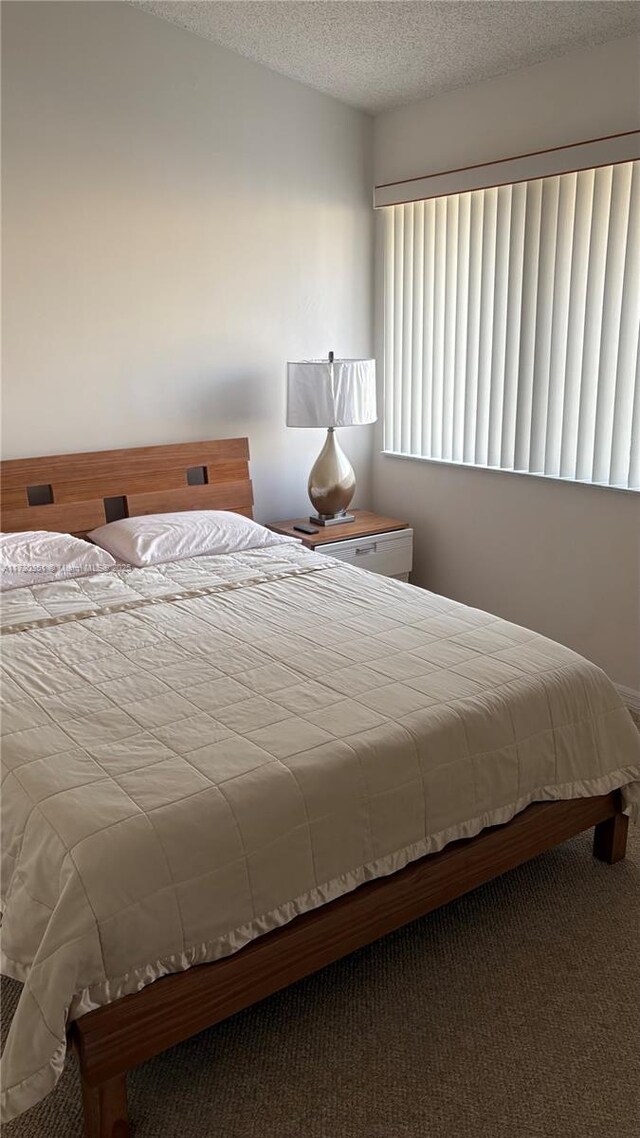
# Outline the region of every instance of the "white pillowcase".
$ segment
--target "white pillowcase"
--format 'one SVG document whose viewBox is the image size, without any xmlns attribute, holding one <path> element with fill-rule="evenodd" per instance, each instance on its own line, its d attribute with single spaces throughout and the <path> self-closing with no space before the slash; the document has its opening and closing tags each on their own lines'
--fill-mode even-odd
<svg viewBox="0 0 640 1138">
<path fill-rule="evenodd" d="M 0 586 L 3 590 L 63 580 L 102 572 L 113 568 L 116 563 L 109 553 L 69 534 L 46 531 L 27 531 L 0 534 Z"/>
<path fill-rule="evenodd" d="M 229 511 L 197 510 L 135 517 L 119 520 L 93 530 L 88 536 L 93 542 L 128 564 L 141 567 L 208 554 L 215 555 L 258 549 L 282 543 L 289 544 L 296 539 L 276 534 L 248 518 Z"/>
</svg>

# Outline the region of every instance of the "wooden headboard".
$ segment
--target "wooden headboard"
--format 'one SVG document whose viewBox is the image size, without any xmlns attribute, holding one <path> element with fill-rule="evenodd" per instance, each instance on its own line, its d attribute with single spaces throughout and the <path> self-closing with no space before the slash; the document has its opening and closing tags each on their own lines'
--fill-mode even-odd
<svg viewBox="0 0 640 1138">
<path fill-rule="evenodd" d="M 253 493 L 249 472 L 249 446 L 246 437 L 210 441 L 11 460 L 0 463 L 1 527 L 3 531 L 48 530 L 80 534 L 120 517 L 194 509 L 226 509 L 252 518 Z"/>
</svg>

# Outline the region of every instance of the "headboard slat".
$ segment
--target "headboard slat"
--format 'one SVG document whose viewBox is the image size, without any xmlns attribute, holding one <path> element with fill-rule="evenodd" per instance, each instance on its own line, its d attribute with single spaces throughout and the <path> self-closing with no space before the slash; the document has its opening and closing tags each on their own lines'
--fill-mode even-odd
<svg viewBox="0 0 640 1138">
<path fill-rule="evenodd" d="M 2 529 L 7 532 L 16 532 L 28 530 L 42 530 L 73 533 L 83 533 L 105 524 L 105 513 L 103 500 L 98 500 L 59 505 L 53 504 L 13 510 L 2 510 Z"/>
<path fill-rule="evenodd" d="M 127 495 L 127 506 L 129 516 L 133 517 L 147 514 L 196 509 L 219 509 L 250 508 L 253 503 L 251 482 L 238 482 L 216 485 L 197 485 L 181 489 L 141 494 Z"/>
<path fill-rule="evenodd" d="M 182 469 L 161 470 L 139 474 L 130 474 L 125 470 L 105 478 L 91 478 L 76 481 L 52 483 L 53 498 L 56 503 L 67 503 L 80 501 L 97 496 L 104 498 L 113 497 L 156 490 L 169 490 L 187 486 L 187 468 Z"/>
<path fill-rule="evenodd" d="M 8 487 L 2 491 L 2 495 L 1 502 L 3 510 L 8 509 L 19 509 L 29 507 L 26 486 L 21 487 Z"/>
<path fill-rule="evenodd" d="M 209 484 L 215 484 L 223 482 L 234 482 L 248 480 L 250 476 L 248 463 L 243 461 L 237 461 L 210 463 L 206 464 L 207 475 Z"/>
<path fill-rule="evenodd" d="M 2 463 L 2 482 L 5 487 L 58 482 L 81 481 L 85 478 L 108 478 L 122 471 L 124 463 L 128 474 L 138 474 L 173 467 L 188 467 L 238 459 L 249 460 L 248 439 L 238 438 L 160 446 L 58 455 L 35 458 L 8 460 Z"/>
</svg>

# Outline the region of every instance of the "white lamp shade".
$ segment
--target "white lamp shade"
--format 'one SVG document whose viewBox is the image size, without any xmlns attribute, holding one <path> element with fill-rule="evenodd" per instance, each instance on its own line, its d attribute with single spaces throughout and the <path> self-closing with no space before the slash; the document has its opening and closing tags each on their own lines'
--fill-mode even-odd
<svg viewBox="0 0 640 1138">
<path fill-rule="evenodd" d="M 287 413 L 287 425 L 293 427 L 336 427 L 368 424 L 376 421 L 375 360 L 339 360 L 331 362 L 327 360 L 292 362 L 287 364 L 288 386 Z"/>
</svg>

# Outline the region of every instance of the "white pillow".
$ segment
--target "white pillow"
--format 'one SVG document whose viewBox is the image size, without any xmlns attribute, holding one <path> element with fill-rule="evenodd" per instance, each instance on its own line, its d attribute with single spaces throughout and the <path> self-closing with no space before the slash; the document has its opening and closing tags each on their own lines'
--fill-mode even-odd
<svg viewBox="0 0 640 1138">
<path fill-rule="evenodd" d="M 119 520 L 93 530 L 88 536 L 94 542 L 128 564 L 141 567 L 207 554 L 212 555 L 225 554 L 262 548 L 282 543 L 290 543 L 296 539 L 276 534 L 248 518 L 229 511 L 195 510 L 135 517 Z"/>
<path fill-rule="evenodd" d="M 3 590 L 79 577 L 108 570 L 115 566 L 115 561 L 109 553 L 69 534 L 46 531 L 27 531 L 0 534 L 0 585 Z"/>
</svg>

